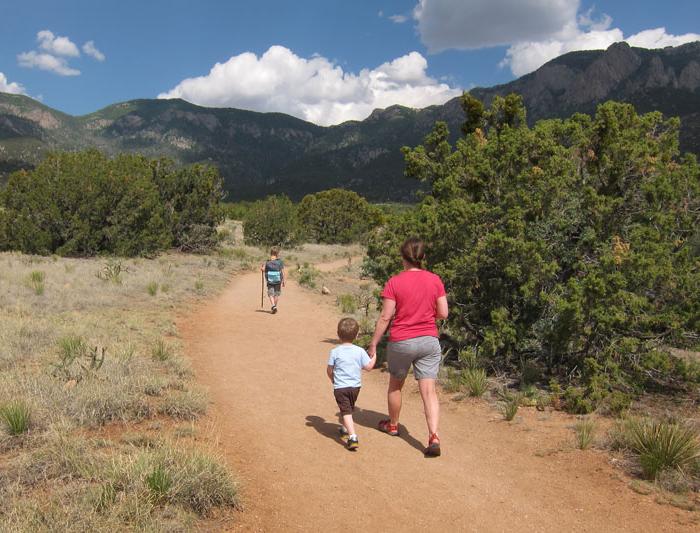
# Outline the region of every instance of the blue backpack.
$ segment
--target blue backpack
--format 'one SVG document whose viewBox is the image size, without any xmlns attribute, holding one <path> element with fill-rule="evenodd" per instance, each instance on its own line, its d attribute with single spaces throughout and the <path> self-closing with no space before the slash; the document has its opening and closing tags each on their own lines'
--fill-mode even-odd
<svg viewBox="0 0 700 533">
<path fill-rule="evenodd" d="M 273 260 L 270 260 L 265 263 L 265 268 L 267 283 L 272 285 L 275 284 L 280 284 L 282 280 L 282 272 L 283 264 L 281 260 L 277 259 Z"/>
</svg>

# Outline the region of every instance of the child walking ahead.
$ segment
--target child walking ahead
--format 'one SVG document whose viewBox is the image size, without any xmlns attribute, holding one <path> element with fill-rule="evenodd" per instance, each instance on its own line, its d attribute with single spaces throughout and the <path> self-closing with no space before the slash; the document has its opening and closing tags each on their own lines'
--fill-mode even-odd
<svg viewBox="0 0 700 533">
<path fill-rule="evenodd" d="M 346 445 L 349 450 L 356 450 L 359 445 L 353 422 L 353 414 L 361 386 L 361 373 L 362 369 L 369 371 L 373 368 L 376 362 L 376 355 L 370 358 L 366 351 L 360 347 L 352 344 L 359 332 L 359 325 L 353 318 L 342 318 L 338 324 L 337 331 L 341 344 L 331 350 L 327 368 L 327 375 L 333 384 L 335 397 L 341 416 L 341 424 L 340 433 L 342 438 L 347 438 Z"/>
</svg>

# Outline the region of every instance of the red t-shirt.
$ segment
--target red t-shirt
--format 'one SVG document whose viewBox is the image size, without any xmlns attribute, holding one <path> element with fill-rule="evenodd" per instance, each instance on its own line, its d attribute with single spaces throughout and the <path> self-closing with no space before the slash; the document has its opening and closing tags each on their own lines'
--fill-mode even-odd
<svg viewBox="0 0 700 533">
<path fill-rule="evenodd" d="M 436 321 L 436 303 L 438 298 L 445 295 L 445 289 L 440 277 L 433 273 L 423 270 L 407 270 L 389 279 L 381 293 L 381 297 L 396 301 L 396 309 L 390 332 L 389 342 L 394 342 L 424 336 L 438 336 Z"/>
</svg>

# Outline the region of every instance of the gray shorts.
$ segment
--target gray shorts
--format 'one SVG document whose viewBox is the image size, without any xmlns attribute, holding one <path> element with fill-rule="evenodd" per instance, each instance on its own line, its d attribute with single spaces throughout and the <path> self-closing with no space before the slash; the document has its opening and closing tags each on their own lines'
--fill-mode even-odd
<svg viewBox="0 0 700 533">
<path fill-rule="evenodd" d="M 390 375 L 398 379 L 405 379 L 412 363 L 414 370 L 415 379 L 437 379 L 442 355 L 441 347 L 437 338 L 430 336 L 424 336 L 395 342 L 389 342 L 387 346 L 387 361 Z"/>
<path fill-rule="evenodd" d="M 268 296 L 280 296 L 281 294 L 281 284 L 271 284 L 267 286 L 267 290 Z"/>
</svg>

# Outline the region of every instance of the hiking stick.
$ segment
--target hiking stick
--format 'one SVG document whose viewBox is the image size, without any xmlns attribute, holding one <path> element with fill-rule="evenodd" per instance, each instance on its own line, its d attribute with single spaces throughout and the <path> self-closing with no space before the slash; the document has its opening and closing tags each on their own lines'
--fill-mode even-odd
<svg viewBox="0 0 700 533">
<path fill-rule="evenodd" d="M 262 310 L 264 307 L 264 290 L 265 280 L 265 276 L 264 272 L 261 272 L 261 302 L 260 306 Z"/>
</svg>

